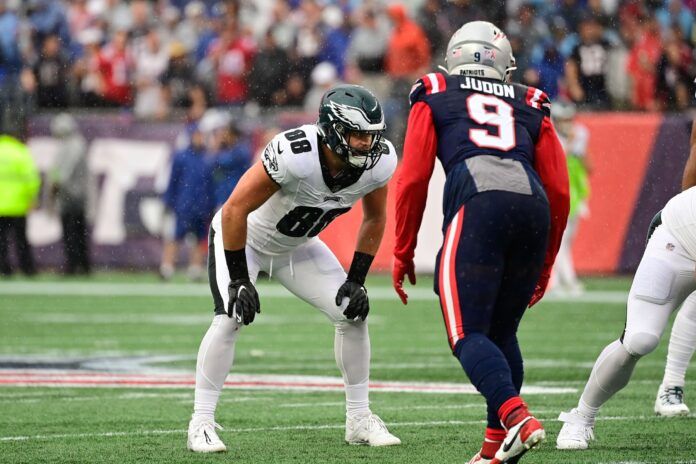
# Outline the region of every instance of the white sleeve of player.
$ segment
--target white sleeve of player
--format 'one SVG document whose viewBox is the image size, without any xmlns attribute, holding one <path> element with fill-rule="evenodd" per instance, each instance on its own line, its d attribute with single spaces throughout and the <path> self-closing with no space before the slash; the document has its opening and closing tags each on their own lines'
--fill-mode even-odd
<svg viewBox="0 0 696 464">
<path fill-rule="evenodd" d="M 288 174 L 288 168 L 285 157 L 283 156 L 284 150 L 282 146 L 282 142 L 279 137 L 274 137 L 265 148 L 262 154 L 261 159 L 263 165 L 266 171 L 273 181 L 280 185 L 282 185 Z"/>
</svg>

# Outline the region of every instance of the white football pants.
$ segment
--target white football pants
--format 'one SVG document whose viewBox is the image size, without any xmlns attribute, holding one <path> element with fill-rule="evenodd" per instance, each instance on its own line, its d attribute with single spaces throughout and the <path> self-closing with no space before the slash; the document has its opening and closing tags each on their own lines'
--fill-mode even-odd
<svg viewBox="0 0 696 464">
<path fill-rule="evenodd" d="M 255 284 L 259 271 L 265 271 L 296 296 L 323 312 L 335 327 L 334 349 L 336 362 L 342 374 L 346 391 L 346 408 L 349 415 L 369 412 L 368 384 L 369 378 L 370 344 L 366 321 L 348 321 L 343 314 L 349 300 L 345 297 L 340 307 L 335 304 L 335 297 L 340 287 L 346 281 L 346 273 L 330 249 L 316 237 L 287 254 L 272 256 L 264 254 L 248 246 L 246 252 L 249 277 Z M 242 326 L 225 314 L 217 314 L 214 319 L 200 346 L 197 360 L 194 414 L 212 418 L 222 388 L 233 362 L 235 342 Z M 214 231 L 212 253 L 214 254 L 215 282 L 218 291 L 214 298 L 222 299 L 225 309 L 229 300 L 227 289 L 230 279 L 225 259 L 221 233 Z M 263 312 L 256 317 L 263 318 Z M 253 331 L 253 323 L 249 326 Z"/>
<path fill-rule="evenodd" d="M 578 406 L 581 413 L 591 418 L 595 416 L 600 406 L 627 384 L 638 359 L 652 352 L 658 345 L 672 312 L 681 306 L 688 296 L 696 290 L 696 263 L 663 224 L 656 229 L 647 246 L 633 280 L 628 299 L 625 331 L 620 340 L 616 340 L 605 348 L 597 359 Z"/>
</svg>

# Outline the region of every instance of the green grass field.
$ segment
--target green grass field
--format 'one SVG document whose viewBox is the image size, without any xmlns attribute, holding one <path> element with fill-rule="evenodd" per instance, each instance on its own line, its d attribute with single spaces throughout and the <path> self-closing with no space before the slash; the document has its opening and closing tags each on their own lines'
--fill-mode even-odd
<svg viewBox="0 0 696 464">
<path fill-rule="evenodd" d="M 372 392 L 372 407 L 402 440 L 403 446 L 380 449 L 347 446 L 343 441 L 343 394 L 339 391 L 288 391 L 265 389 L 225 389 L 216 419 L 226 428 L 220 435 L 230 451 L 220 455 L 195 455 L 186 450 L 186 428 L 192 407 L 193 388 L 17 386 L 9 382 L 11 372 L 27 369 L 92 369 L 83 372 L 144 372 L 151 376 L 170 373 L 193 374 L 198 344 L 210 321 L 212 303 L 205 286 L 179 282 L 160 285 L 152 276 L 107 274 L 85 281 L 45 275 L 35 280 L 0 280 L 0 412 L 0 463 L 146 462 L 151 463 L 195 462 L 286 463 L 465 463 L 478 450 L 484 427 L 485 408 L 481 396 L 470 394 Z M 622 332 L 627 278 L 589 280 L 585 298 L 547 300 L 528 312 L 521 326 L 520 339 L 526 363 L 526 385 L 547 388 L 547 393 L 525 395 L 530 407 L 546 423 L 548 441 L 521 461 L 532 463 L 696 463 L 695 417 L 677 419 L 655 418 L 652 407 L 665 362 L 667 336 L 657 351 L 641 361 L 629 386 L 604 406 L 596 427 L 597 442 L 586 452 L 559 452 L 554 449 L 559 412 L 574 406 L 598 352 Z M 469 383 L 448 349 L 439 308 L 430 293 L 431 280 L 422 277 L 407 308 L 391 293 L 387 279 L 379 276 L 367 282 L 372 300 L 370 327 L 373 354 L 372 381 Z M 338 376 L 332 351 L 333 329 L 318 311 L 287 295 L 270 282 L 259 285 L 263 314 L 239 337 L 233 374 Z M 554 394 L 553 387 L 573 390 Z"/>
</svg>

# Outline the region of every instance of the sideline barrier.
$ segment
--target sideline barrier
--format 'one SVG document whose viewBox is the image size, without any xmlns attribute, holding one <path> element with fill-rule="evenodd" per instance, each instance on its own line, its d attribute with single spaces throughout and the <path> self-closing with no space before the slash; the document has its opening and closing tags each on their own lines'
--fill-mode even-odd
<svg viewBox="0 0 696 464">
<path fill-rule="evenodd" d="M 621 113 L 592 113 L 579 115 L 579 119 L 590 131 L 589 158 L 593 168 L 590 180 L 592 192 L 589 205 L 590 215 L 581 220 L 574 248 L 574 255 L 578 271 L 585 274 L 627 272 L 635 270 L 642 254 L 646 231 L 650 220 L 669 198 L 680 190 L 682 168 L 688 156 L 691 118 L 684 115 Z M 170 151 L 184 125 L 173 123 L 142 124 L 123 114 L 78 117 L 79 124 L 89 142 L 89 166 L 97 181 L 92 232 L 92 254 L 95 265 L 122 268 L 156 268 L 161 251 L 162 207 L 157 194 L 163 190 L 168 175 Z M 441 210 L 444 175 L 438 163 L 429 187 L 428 204 L 419 236 L 415 259 L 418 272 L 432 272 L 436 254 L 441 242 Z M 29 236 L 40 266 L 58 266 L 62 261 L 60 220 L 42 202 L 29 218 Z M 352 211 L 338 218 L 320 235 L 346 266 L 350 264 L 361 217 L 361 208 L 359 203 Z M 57 142 L 48 136 L 48 116 L 42 116 L 33 121 L 29 144 L 44 178 L 53 161 Z M 394 243 L 394 213 L 395 177 L 390 184 L 387 228 L 380 250 L 373 265 L 375 270 L 388 271 L 391 267 L 391 254 Z M 260 121 L 251 130 L 258 133 L 269 125 Z"/>
</svg>

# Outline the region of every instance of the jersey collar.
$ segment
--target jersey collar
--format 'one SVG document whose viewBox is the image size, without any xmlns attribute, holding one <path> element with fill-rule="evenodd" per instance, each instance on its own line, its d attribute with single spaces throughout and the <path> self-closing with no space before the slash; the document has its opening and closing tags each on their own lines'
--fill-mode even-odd
<svg viewBox="0 0 696 464">
<path fill-rule="evenodd" d="M 321 167 L 322 175 L 324 182 L 331 192 L 336 192 L 349 186 L 357 182 L 364 171 L 347 167 L 342 170 L 335 176 L 331 176 L 322 148 L 323 142 L 319 134 L 317 137 L 317 141 L 319 161 Z"/>
</svg>

